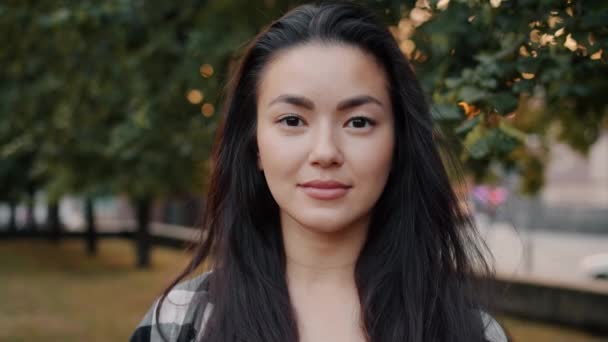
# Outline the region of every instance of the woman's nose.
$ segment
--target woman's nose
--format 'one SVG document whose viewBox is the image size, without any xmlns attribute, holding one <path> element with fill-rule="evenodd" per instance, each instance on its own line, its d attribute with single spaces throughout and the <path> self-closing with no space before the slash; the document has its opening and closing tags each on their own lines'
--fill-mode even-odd
<svg viewBox="0 0 608 342">
<path fill-rule="evenodd" d="M 316 128 L 315 133 L 311 135 L 311 149 L 309 155 L 309 161 L 310 163 L 324 168 L 341 165 L 343 162 L 343 156 L 338 135 L 331 126 L 330 124 L 323 124 Z"/>
</svg>

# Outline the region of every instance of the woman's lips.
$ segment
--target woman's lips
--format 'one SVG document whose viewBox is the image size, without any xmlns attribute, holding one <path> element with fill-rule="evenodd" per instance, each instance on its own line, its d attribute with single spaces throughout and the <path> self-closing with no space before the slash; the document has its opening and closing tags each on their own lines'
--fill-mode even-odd
<svg viewBox="0 0 608 342">
<path fill-rule="evenodd" d="M 310 182 L 299 185 L 303 192 L 309 196 L 315 199 L 324 200 L 331 200 L 343 197 L 348 192 L 351 187 L 338 182 L 332 181 L 327 182 L 317 181 Z"/>
<path fill-rule="evenodd" d="M 348 192 L 349 188 L 323 188 L 305 187 L 301 187 L 303 192 L 309 196 L 315 199 L 326 200 L 330 200 L 339 198 L 344 196 Z"/>
</svg>

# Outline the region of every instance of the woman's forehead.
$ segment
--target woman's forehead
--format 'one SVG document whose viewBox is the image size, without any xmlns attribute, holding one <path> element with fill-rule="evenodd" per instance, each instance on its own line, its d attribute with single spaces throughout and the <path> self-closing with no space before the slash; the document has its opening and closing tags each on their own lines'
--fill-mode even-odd
<svg viewBox="0 0 608 342">
<path fill-rule="evenodd" d="M 388 100 L 386 74 L 372 56 L 355 47 L 343 44 L 331 44 L 309 43 L 304 45 L 290 48 L 277 54 L 265 67 L 260 77 L 258 93 L 260 101 L 258 105 L 267 106 L 269 101 L 282 94 L 293 94 L 305 96 L 315 101 L 339 101 L 339 99 L 363 94 L 381 98 L 382 102 Z"/>
</svg>

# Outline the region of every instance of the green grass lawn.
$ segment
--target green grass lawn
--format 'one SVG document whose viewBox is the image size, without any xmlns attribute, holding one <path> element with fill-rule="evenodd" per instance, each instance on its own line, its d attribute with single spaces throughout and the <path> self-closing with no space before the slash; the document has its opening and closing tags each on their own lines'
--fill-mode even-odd
<svg viewBox="0 0 608 342">
<path fill-rule="evenodd" d="M 153 267 L 149 270 L 137 270 L 134 266 L 136 260 L 131 242 L 120 240 L 104 240 L 99 245 L 99 254 L 95 257 L 86 257 L 83 241 L 66 241 L 56 244 L 45 241 L 0 241 L 0 322 L 0 341 L 126 341 L 155 298 L 185 264 L 188 255 L 176 250 L 157 248 L 153 251 Z"/>
<path fill-rule="evenodd" d="M 134 248 L 128 240 L 103 240 L 99 246 L 99 254 L 95 257 L 87 257 L 84 251 L 84 241 L 65 241 L 55 244 L 45 241 L 0 241 L 0 341 L 126 341 L 133 330 L 153 301 L 187 262 L 188 255 L 178 250 L 158 247 L 154 249 L 152 258 L 153 266 L 150 270 L 137 270 L 134 266 Z M 607 339 L 594 338 L 584 333 L 530 322 L 499 317 L 517 341 L 607 341 Z"/>
</svg>

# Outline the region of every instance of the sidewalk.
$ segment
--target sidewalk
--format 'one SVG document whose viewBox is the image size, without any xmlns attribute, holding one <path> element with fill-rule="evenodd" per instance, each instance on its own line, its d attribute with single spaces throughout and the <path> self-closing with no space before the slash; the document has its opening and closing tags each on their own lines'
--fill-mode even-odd
<svg viewBox="0 0 608 342">
<path fill-rule="evenodd" d="M 489 225 L 479 224 L 479 229 L 494 257 L 494 264 L 497 276 L 503 279 L 510 279 L 595 292 L 604 294 L 608 294 L 608 280 L 594 279 L 586 273 L 582 266 L 582 262 L 585 257 L 601 253 L 608 253 L 608 235 L 555 232 L 544 230 L 531 230 L 520 227 L 515 228 L 510 224 L 503 221 Z"/>
</svg>

